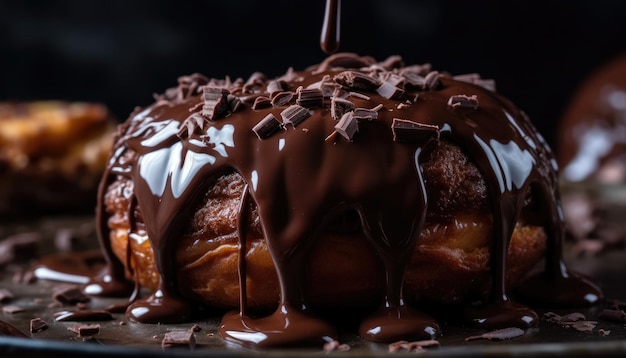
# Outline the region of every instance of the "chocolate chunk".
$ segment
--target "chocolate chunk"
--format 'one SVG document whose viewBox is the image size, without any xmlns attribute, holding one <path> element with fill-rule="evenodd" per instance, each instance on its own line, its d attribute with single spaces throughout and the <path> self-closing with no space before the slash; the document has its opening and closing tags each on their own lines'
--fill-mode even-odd
<svg viewBox="0 0 626 358">
<path fill-rule="evenodd" d="M 405 92 L 403 89 L 396 87 L 393 83 L 389 82 L 383 82 L 380 87 L 377 88 L 376 91 L 380 96 L 390 99 L 401 99 Z"/>
<path fill-rule="evenodd" d="M 79 303 L 85 303 L 91 300 L 90 296 L 84 294 L 81 289 L 75 286 L 58 286 L 53 293 L 52 297 L 63 304 L 73 305 Z"/>
<path fill-rule="evenodd" d="M 66 329 L 68 330 L 75 333 L 80 337 L 89 337 L 98 334 L 100 331 L 100 325 L 98 324 L 85 324 L 87 325 L 83 325 L 71 326 Z"/>
<path fill-rule="evenodd" d="M 402 143 L 410 143 L 423 144 L 432 139 L 439 140 L 439 128 L 434 125 L 423 124 L 407 120 L 397 118 L 393 118 L 392 126 L 391 126 L 393 134 L 393 140 Z"/>
<path fill-rule="evenodd" d="M 367 90 L 374 90 L 381 86 L 381 81 L 374 77 L 364 74 L 360 72 L 350 71 L 344 71 L 334 76 L 334 80 L 338 83 L 349 88 Z"/>
<path fill-rule="evenodd" d="M 208 85 L 203 87 L 203 98 L 204 102 L 201 114 L 206 117 L 210 120 L 216 120 L 223 117 L 228 113 L 229 105 L 227 96 L 231 93 L 227 90 L 219 87 L 213 87 Z"/>
<path fill-rule="evenodd" d="M 0 320 L 0 336 L 14 337 L 18 337 L 27 338 L 28 336 L 21 331 L 16 327 L 7 322 Z"/>
<path fill-rule="evenodd" d="M 450 97 L 447 103 L 448 107 L 455 109 L 472 109 L 474 110 L 478 108 L 479 104 L 478 100 L 476 95 L 469 96 L 465 95 L 455 95 Z"/>
<path fill-rule="evenodd" d="M 416 89 L 424 89 L 426 86 L 426 81 L 424 77 L 416 73 L 411 72 L 407 72 L 403 74 L 403 76 L 405 80 L 405 88 Z"/>
<path fill-rule="evenodd" d="M 233 113 L 240 109 L 243 104 L 239 97 L 231 94 L 227 94 L 227 100 L 229 109 L 228 113 Z"/>
<path fill-rule="evenodd" d="M 291 124 L 294 128 L 306 119 L 311 116 L 311 112 L 307 109 L 301 106 L 297 105 L 291 105 L 281 112 L 281 116 L 283 120 L 283 125 Z"/>
<path fill-rule="evenodd" d="M 298 97 L 296 103 L 306 108 L 315 108 L 323 106 L 323 99 L 324 97 L 320 89 L 300 89 L 298 92 Z"/>
<path fill-rule="evenodd" d="M 345 99 L 333 96 L 331 99 L 331 116 L 336 120 L 340 120 L 343 115 L 348 112 L 354 110 L 354 105 L 352 102 Z"/>
<path fill-rule="evenodd" d="M 516 327 L 511 327 L 488 332 L 480 335 L 472 336 L 465 338 L 466 343 L 468 341 L 481 339 L 494 340 L 506 340 L 522 336 L 525 334 L 524 330 Z"/>
<path fill-rule="evenodd" d="M 439 79 L 440 75 L 438 71 L 430 71 L 425 77 L 425 84 L 424 89 L 428 90 L 432 90 L 437 88 L 440 84 L 440 80 Z"/>
<path fill-rule="evenodd" d="M 282 128 L 282 124 L 274 115 L 270 113 L 263 119 L 257 124 L 252 129 L 259 139 L 264 139 L 269 137 L 276 132 Z"/>
<path fill-rule="evenodd" d="M 272 97 L 271 103 L 274 107 L 278 107 L 285 106 L 292 102 L 295 96 L 296 95 L 292 92 L 288 91 L 284 92 L 280 92 L 276 94 Z"/>
<path fill-rule="evenodd" d="M 0 288 L 0 303 L 5 303 L 9 301 L 14 298 L 14 297 L 13 293 L 9 291 L 10 290 L 4 288 Z"/>
<path fill-rule="evenodd" d="M 167 332 L 164 336 L 162 343 L 162 348 L 183 347 L 187 347 L 194 350 L 196 343 L 195 336 L 191 330 L 186 330 L 184 331 L 175 331 Z"/>
<path fill-rule="evenodd" d="M 358 120 L 354 117 L 353 112 L 346 112 L 341 118 L 338 123 L 334 126 L 336 132 L 341 135 L 348 140 L 352 140 L 354 136 L 358 131 Z"/>
<path fill-rule="evenodd" d="M 332 340 L 330 341 L 325 343 L 323 347 L 323 351 L 326 353 L 329 353 L 333 351 L 349 351 L 351 347 L 347 344 L 342 344 L 338 341 L 336 340 Z"/>
<path fill-rule="evenodd" d="M 270 98 L 271 97 L 275 96 L 273 95 L 280 92 L 286 91 L 288 88 L 285 82 L 283 81 L 277 80 L 273 80 L 269 82 L 268 82 L 266 91 L 270 94 Z"/>
<path fill-rule="evenodd" d="M 43 319 L 39 318 L 35 318 L 30 320 L 30 332 L 33 333 L 39 332 L 44 330 L 48 328 L 48 324 Z"/>
<path fill-rule="evenodd" d="M 272 104 L 270 99 L 264 96 L 260 96 L 256 97 L 252 106 L 251 105 L 251 109 L 256 110 L 270 107 Z"/>
</svg>

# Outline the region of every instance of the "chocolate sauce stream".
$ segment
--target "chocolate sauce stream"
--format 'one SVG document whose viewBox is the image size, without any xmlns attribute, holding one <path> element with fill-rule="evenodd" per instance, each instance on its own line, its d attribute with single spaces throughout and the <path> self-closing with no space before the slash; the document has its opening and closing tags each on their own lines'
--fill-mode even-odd
<svg viewBox="0 0 626 358">
<path fill-rule="evenodd" d="M 374 91 L 351 89 L 364 95 L 348 97 L 356 108 L 371 108 L 382 105 L 376 120 L 361 122 L 354 140 L 325 141 L 336 125 L 326 102 L 323 107 L 310 109 L 311 116 L 295 128 L 291 125 L 261 141 L 251 129 L 270 113 L 279 118 L 284 107 L 249 110 L 245 106 L 223 118 L 215 118 L 187 137 L 178 136 L 186 119 L 201 108 L 202 96 L 164 98 L 131 116 L 119 139 L 103 182 L 109 183 L 117 174 L 134 182 L 134 195 L 155 255 L 155 264 L 161 276 L 159 289 L 150 297 L 133 303 L 126 312 L 132 319 L 144 322 L 176 322 L 189 318 L 190 307 L 178 293 L 176 283 L 177 269 L 173 254 L 186 225 L 191 221 L 197 201 L 217 177 L 228 171 L 238 171 L 246 182 L 238 220 L 243 224 L 249 198 L 256 203 L 263 233 L 276 268 L 280 285 L 280 302 L 276 311 L 268 317 L 254 318 L 246 316 L 245 288 L 243 284 L 240 311 L 225 316 L 219 329 L 220 336 L 244 345 L 261 347 L 301 344 L 318 344 L 336 335 L 335 328 L 313 315 L 303 294 L 302 274 L 309 250 L 337 209 L 353 208 L 360 214 L 363 233 L 382 259 L 386 273 L 385 292 L 380 309 L 362 322 L 360 330 L 365 338 L 377 341 L 430 338 L 439 334 L 439 327 L 433 319 L 404 303 L 402 285 L 407 262 L 420 234 L 429 203 L 421 173 L 420 155 L 429 142 L 395 142 L 390 123 L 397 117 L 437 127 L 442 138 L 460 146 L 474 162 L 485 179 L 494 220 L 492 257 L 493 298 L 482 306 L 466 311 L 467 319 L 484 327 L 533 326 L 538 321 L 534 311 L 509 299 L 504 284 L 507 247 L 528 193 L 540 204 L 541 225 L 548 231 L 548 258 L 546 268 L 540 278 L 553 292 L 567 289 L 574 294 L 557 298 L 572 303 L 589 303 L 602 296 L 598 288 L 566 271 L 561 258 L 562 223 L 555 166 L 551 152 L 525 115 L 501 96 L 477 86 L 442 76 L 434 89 L 405 88 L 407 101 L 381 97 Z M 345 69 L 326 64 L 284 77 L 285 85 L 293 90 L 331 80 Z M 477 95 L 480 105 L 475 109 L 451 109 L 446 104 L 452 95 Z M 104 208 L 99 204 L 101 238 L 107 238 Z M 109 272 L 124 272 L 121 263 L 109 256 Z M 241 247 L 245 248 L 246 230 L 238 225 Z M 226 88 L 234 95 L 242 91 L 235 83 Z M 104 240 L 105 255 L 113 255 L 108 240 Z M 246 267 L 241 264 L 240 280 L 245 283 Z M 269 96 L 264 85 L 255 94 Z M 380 65 L 372 64 L 372 70 L 380 71 Z"/>
<path fill-rule="evenodd" d="M 335 52 L 339 49 L 340 41 L 340 29 L 341 7 L 341 0 L 326 0 L 324 19 L 321 33 L 320 42 L 321 49 L 328 54 Z"/>
</svg>

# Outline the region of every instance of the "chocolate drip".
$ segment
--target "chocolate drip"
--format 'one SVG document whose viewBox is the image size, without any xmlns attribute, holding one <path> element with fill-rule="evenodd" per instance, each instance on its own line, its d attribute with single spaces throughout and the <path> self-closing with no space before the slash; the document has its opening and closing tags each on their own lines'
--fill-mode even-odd
<svg viewBox="0 0 626 358">
<path fill-rule="evenodd" d="M 310 116 L 296 127 L 290 126 L 260 140 L 253 128 L 270 113 L 278 117 L 287 105 L 249 110 L 244 103 L 225 117 L 208 121 L 202 130 L 189 131 L 187 136 L 178 136 L 186 119 L 200 110 L 201 96 L 162 98 L 153 105 L 135 113 L 122 130 L 103 182 L 108 184 L 116 174 L 130 179 L 134 185 L 134 196 L 155 256 L 155 264 L 160 274 L 160 288 L 148 298 L 134 302 L 126 312 L 131 318 L 143 322 L 169 322 L 187 319 L 191 309 L 178 294 L 175 255 L 176 246 L 192 216 L 197 201 L 217 177 L 228 171 L 237 171 L 246 182 L 238 217 L 241 250 L 246 244 L 245 218 L 250 198 L 256 203 L 263 233 L 276 268 L 280 285 L 280 302 L 276 311 L 268 317 L 252 318 L 246 315 L 245 258 L 240 262 L 241 310 L 225 316 L 218 332 L 227 339 L 249 346 L 272 346 L 322 342 L 324 338 L 336 336 L 334 328 L 314 315 L 303 293 L 302 273 L 309 249 L 339 211 L 354 210 L 360 217 L 362 232 L 382 260 L 386 275 L 386 288 L 380 309 L 362 322 L 360 332 L 365 338 L 378 341 L 411 340 L 434 337 L 441 331 L 434 319 L 404 303 L 402 283 L 410 255 L 420 235 L 429 206 L 420 165 L 421 154 L 440 138 L 456 144 L 473 160 L 485 179 L 493 216 L 493 247 L 492 251 L 493 287 L 491 301 L 466 313 L 469 319 L 486 327 L 534 326 L 538 318 L 532 310 L 509 299 L 504 284 L 507 247 L 528 195 L 540 204 L 539 223 L 548 229 L 548 261 L 543 278 L 557 289 L 572 289 L 574 302 L 590 303 L 584 297 L 602 297 L 596 287 L 570 274 L 561 260 L 562 219 L 559 206 L 556 168 L 551 152 L 525 115 L 499 95 L 476 85 L 455 80 L 446 75 L 437 75 L 436 85 L 414 88 L 404 87 L 403 98 L 387 98 L 378 94 L 375 88 L 350 88 L 344 78 L 371 78 L 376 82 L 391 75 L 423 76 L 409 68 L 387 70 L 369 59 L 343 54 L 341 63 L 368 63 L 370 68 L 348 69 L 327 62 L 303 72 L 291 72 L 281 79 L 289 90 L 313 87 L 322 83 L 335 85 L 338 93 L 352 93 L 347 99 L 354 103 L 353 108 L 379 108 L 377 119 L 361 121 L 351 141 L 339 136 L 332 141 L 325 140 L 337 124 L 330 111 L 330 101 L 324 100 L 323 107 L 310 109 Z M 391 123 L 399 118 L 438 129 L 438 135 L 405 136 L 403 141 L 395 141 Z M 99 204 L 100 235 L 112 278 L 122 279 L 123 267 L 113 256 L 107 237 L 104 208 Z M 479 107 L 449 108 L 449 98 L 460 95 L 476 97 Z M 266 82 L 258 81 L 257 95 L 269 97 Z M 242 93 L 236 83 L 224 85 L 231 94 Z"/>
<path fill-rule="evenodd" d="M 340 18 L 341 0 L 326 0 L 325 12 L 320 41 L 321 50 L 328 54 L 335 52 L 339 49 L 340 39 Z"/>
</svg>

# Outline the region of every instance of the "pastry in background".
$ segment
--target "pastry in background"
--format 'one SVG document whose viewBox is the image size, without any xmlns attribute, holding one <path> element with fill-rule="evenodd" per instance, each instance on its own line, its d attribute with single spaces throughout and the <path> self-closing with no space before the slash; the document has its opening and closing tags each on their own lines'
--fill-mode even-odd
<svg viewBox="0 0 626 358">
<path fill-rule="evenodd" d="M 31 102 L 0 102 L 0 214 L 2 219 L 32 217 L 44 214 L 73 213 L 92 214 L 95 207 L 97 187 L 110 151 L 112 134 L 116 123 L 106 106 L 101 104 L 57 101 L 35 101 Z"/>
</svg>

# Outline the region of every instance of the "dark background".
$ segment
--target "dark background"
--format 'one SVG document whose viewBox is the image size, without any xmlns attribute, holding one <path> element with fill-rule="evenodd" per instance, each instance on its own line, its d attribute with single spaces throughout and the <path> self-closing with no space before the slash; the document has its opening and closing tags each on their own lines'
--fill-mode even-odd
<svg viewBox="0 0 626 358">
<path fill-rule="evenodd" d="M 260 71 L 271 77 L 283 74 L 290 65 L 299 70 L 319 62 L 326 56 L 318 46 L 325 0 L 306 1 L 288 0 L 192 0 L 24 1 L 0 0 L 0 100 L 62 99 L 96 101 L 107 104 L 121 121 L 136 107 L 151 103 L 153 94 L 175 85 L 178 76 L 198 72 L 214 77 L 247 77 L 255 71 Z M 391 55 L 400 54 L 408 64 L 431 62 L 435 68 L 457 74 L 479 71 L 484 78 L 495 78 L 498 90 L 527 112 L 540 131 L 552 143 L 560 116 L 575 88 L 591 71 L 626 49 L 626 1 L 537 0 L 525 1 L 376 0 L 343 0 L 341 40 L 341 51 L 355 52 L 382 60 Z"/>
</svg>

